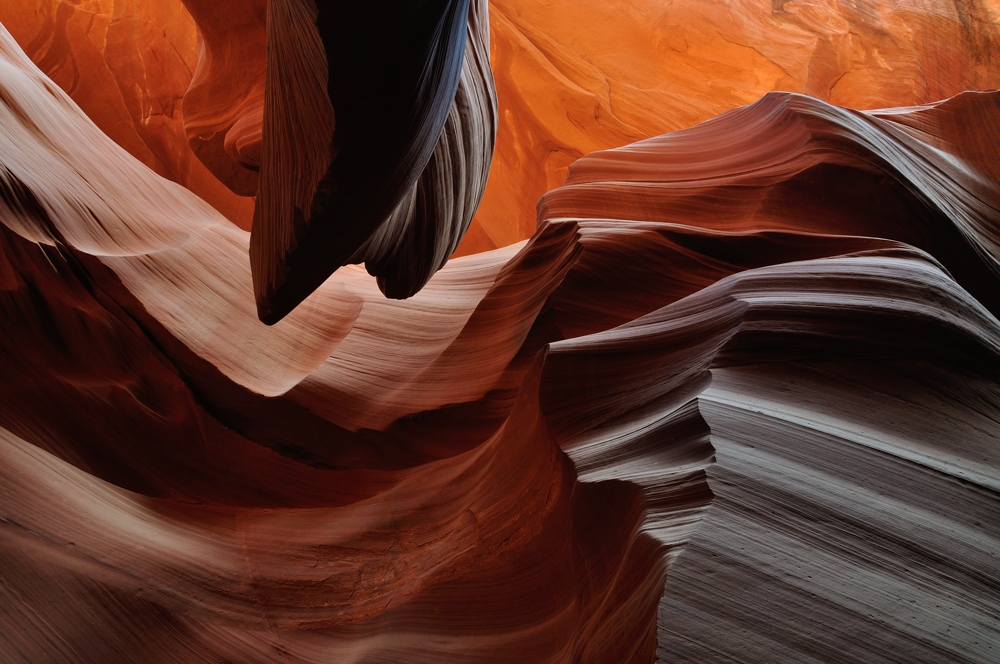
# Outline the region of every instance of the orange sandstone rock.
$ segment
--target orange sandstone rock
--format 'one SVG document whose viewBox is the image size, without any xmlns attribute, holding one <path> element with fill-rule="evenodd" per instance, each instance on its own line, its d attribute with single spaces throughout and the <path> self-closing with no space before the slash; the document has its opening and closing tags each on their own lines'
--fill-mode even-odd
<svg viewBox="0 0 1000 664">
<path fill-rule="evenodd" d="M 493 167 L 483 202 L 458 255 L 500 246 L 531 236 L 535 227 L 534 207 L 540 195 L 563 182 L 569 164 L 585 154 L 690 126 L 776 90 L 799 92 L 839 105 L 862 109 L 929 103 L 967 90 L 1000 88 L 1000 4 L 993 0 L 931 0 L 927 2 L 864 1 L 694 0 L 491 0 L 492 60 L 500 106 L 500 123 Z"/>
<path fill-rule="evenodd" d="M 256 195 L 257 190 L 257 173 L 259 169 L 266 57 L 265 33 L 267 0 L 241 0 L 181 0 L 197 23 L 199 42 L 197 66 L 184 98 L 185 106 L 184 127 L 189 144 L 202 162 L 223 182 L 236 193 L 246 196 Z"/>
<path fill-rule="evenodd" d="M 195 23 L 178 0 L 87 0 L 78 4 L 48 0 L 19 1 L 0 3 L 0 20 L 36 64 L 75 100 L 94 123 L 117 143 L 158 174 L 186 186 L 242 228 L 250 228 L 254 200 L 234 194 L 211 173 L 187 145 L 182 102 L 198 63 L 198 47 Z"/>
<path fill-rule="evenodd" d="M 1000 636 L 994 566 L 1000 547 L 994 524 L 1000 492 L 1000 333 L 998 300 L 1000 93 L 968 93 L 931 106 L 861 113 L 798 95 L 775 94 L 690 129 L 585 157 L 540 205 L 542 224 L 529 243 L 453 260 L 407 301 L 387 300 L 360 267 L 340 269 L 285 318 L 269 328 L 255 317 L 247 234 L 181 186 L 158 177 L 100 131 L 0 30 L 0 612 L 1 661 L 239 661 L 522 662 L 542 664 L 653 662 L 658 650 L 694 661 L 993 661 Z"/>
</svg>

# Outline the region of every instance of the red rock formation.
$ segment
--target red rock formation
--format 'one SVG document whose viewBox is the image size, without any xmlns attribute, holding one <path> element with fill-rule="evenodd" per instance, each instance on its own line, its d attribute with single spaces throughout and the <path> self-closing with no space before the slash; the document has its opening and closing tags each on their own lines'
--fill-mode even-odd
<svg viewBox="0 0 1000 664">
<path fill-rule="evenodd" d="M 458 256 L 506 245 L 531 236 L 535 227 L 534 204 L 545 191 L 561 184 L 570 163 L 585 154 L 686 127 L 777 90 L 802 92 L 835 104 L 862 109 L 927 103 L 968 90 L 999 87 L 997 11 L 990 3 L 855 4 L 745 3 L 732 6 L 700 2 L 580 2 L 541 3 L 524 0 L 490 2 L 493 61 L 501 103 L 499 146 L 484 207 L 472 224 Z M 249 204 L 225 193 L 180 144 L 180 129 L 143 128 L 165 107 L 210 170 L 241 193 L 255 193 L 264 80 L 262 2 L 237 15 L 219 2 L 187 2 L 200 26 L 202 50 L 196 49 L 194 24 L 175 0 L 116 7 L 117 20 L 109 25 L 110 8 L 98 13 L 101 20 L 82 29 L 72 6 L 39 0 L 34 15 L 25 3 L 7 3 L 0 16 L 27 51 L 117 142 L 158 172 L 191 188 L 243 228 L 251 226 Z M 164 56 L 154 59 L 164 73 L 145 71 L 150 59 L 133 50 L 136 43 L 150 44 L 159 53 L 153 29 L 164 29 L 169 43 L 166 53 L 179 52 L 183 67 Z M 110 69 L 130 67 L 142 75 L 111 73 L 118 81 L 74 83 L 74 71 L 89 77 Z M 102 65 L 103 31 L 109 29 L 119 45 Z M 78 50 L 84 66 L 63 64 Z M 188 110 L 182 119 L 177 105 L 183 96 Z M 165 75 L 174 83 L 156 82 Z"/>
<path fill-rule="evenodd" d="M 970 89 L 1000 88 L 1000 10 L 994 2 L 902 2 L 805 2 L 673 0 L 575 1 L 491 0 L 492 57 L 500 104 L 498 150 L 482 208 L 473 223 L 459 255 L 505 245 L 530 236 L 535 230 L 534 204 L 543 193 L 561 184 L 571 163 L 585 154 L 688 127 L 777 90 L 803 93 L 839 105 L 862 109 L 930 103 Z"/>
<path fill-rule="evenodd" d="M 257 193 L 257 174 L 260 164 L 260 150 L 266 57 L 265 28 L 267 9 L 267 0 L 220 2 L 216 0 L 181 0 L 198 26 L 199 44 L 197 66 L 184 96 L 184 132 L 193 151 L 215 176 L 237 194 L 250 197 Z"/>
<path fill-rule="evenodd" d="M 37 0 L 30 2 L 4 2 L 0 8 L 0 23 L 4 24 L 35 63 L 78 104 L 104 133 L 155 172 L 190 189 L 242 228 L 249 229 L 253 210 L 253 200 L 234 195 L 206 169 L 187 146 L 182 103 L 198 61 L 195 24 L 177 0 L 71 3 Z"/>
<path fill-rule="evenodd" d="M 155 174 L 111 140 L 0 30 L 0 617 L 0 659 L 7 661 L 123 661 L 650 662 L 659 657 L 704 661 L 991 661 L 1000 645 L 995 564 L 1000 548 L 995 522 L 1000 476 L 1000 300 L 1000 93 L 965 93 L 938 104 L 865 113 L 795 94 L 774 94 L 689 129 L 587 156 L 539 204 L 539 227 L 528 242 L 438 265 L 439 253 L 413 250 L 440 270 L 407 301 L 388 300 L 360 266 L 341 268 L 272 327 L 257 320 L 249 237 L 192 192 Z M 457 97 L 427 160 L 460 153 L 440 148 L 453 134 L 485 136 L 491 109 Z M 473 178 L 465 190 L 436 195 L 458 207 L 482 182 Z M 302 95 L 264 109 L 288 113 Z M 270 156 L 265 120 L 261 167 Z M 273 2 L 268 11 L 303 7 Z"/>
<path fill-rule="evenodd" d="M 574 293 L 587 293 L 587 306 L 553 296 L 554 319 L 566 337 L 581 334 L 597 321 L 610 325 L 652 312 L 605 333 L 552 344 L 549 363 L 564 349 L 591 362 L 571 371 L 558 398 L 564 401 L 583 377 L 611 386 L 617 378 L 635 390 L 647 374 L 651 391 L 661 385 L 629 342 L 660 333 L 649 349 L 710 349 L 718 342 L 698 326 L 721 323 L 738 306 L 742 323 L 710 361 L 711 385 L 696 400 L 719 458 L 708 474 L 716 499 L 687 552 L 671 569 L 660 614 L 659 655 L 662 661 L 937 661 L 989 661 L 1000 644 L 1000 630 L 985 617 L 999 605 L 988 575 L 1000 543 L 989 515 L 996 511 L 1000 331 L 996 282 L 1000 269 L 1000 202 L 996 164 L 1000 146 L 1000 94 L 966 93 L 935 105 L 866 114 L 834 108 L 804 96 L 774 95 L 685 131 L 587 157 L 572 165 L 566 186 L 549 193 L 540 204 L 541 219 L 580 226 L 584 254 L 563 284 Z M 578 467 L 623 455 L 592 435 L 556 436 Z M 653 444 L 635 444 L 636 472 L 647 472 Z M 574 412 L 562 420 L 574 426 L 591 422 Z"/>
<path fill-rule="evenodd" d="M 128 659 L 156 644 L 151 661 L 219 658 L 244 661 L 362 656 L 423 662 L 452 657 L 499 661 L 646 660 L 655 651 L 655 614 L 665 567 L 662 555 L 682 544 L 709 498 L 702 469 L 712 455 L 696 413 L 678 419 L 696 435 L 681 452 L 676 471 L 653 482 L 662 500 L 651 506 L 637 487 L 619 482 L 581 482 L 553 439 L 538 397 L 544 335 L 530 336 L 539 309 L 579 254 L 570 224 L 541 235 L 509 262 L 512 251 L 454 262 L 428 289 L 405 303 L 386 302 L 363 271 L 341 272 L 280 323 L 267 328 L 254 316 L 246 258 L 248 237 L 192 195 L 147 171 L 89 124 L 72 102 L 42 76 L 4 34 L 3 122 L 3 235 L 4 397 L 2 403 L 4 570 L 17 570 L 2 591 L 11 632 L 0 643 L 5 659 Z M 346 399 L 380 406 L 345 424 L 301 407 L 287 390 L 309 375 L 319 395 L 347 387 Z M 469 404 L 445 439 L 433 416 L 408 420 L 404 416 L 456 402 Z M 398 355 L 399 339 L 423 336 L 411 355 Z M 42 623 L 26 608 L 57 601 Z M 359 347 L 378 378 L 350 359 Z M 644 526 L 650 513 L 671 527 L 660 531 Z M 72 153 L 52 149 L 74 135 Z"/>
</svg>

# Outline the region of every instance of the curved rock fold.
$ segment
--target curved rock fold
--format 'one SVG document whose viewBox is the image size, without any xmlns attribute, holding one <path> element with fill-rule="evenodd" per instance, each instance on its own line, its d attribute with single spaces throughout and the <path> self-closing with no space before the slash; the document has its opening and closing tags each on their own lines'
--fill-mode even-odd
<svg viewBox="0 0 1000 664">
<path fill-rule="evenodd" d="M 0 660 L 15 662 L 628 662 L 677 661 L 991 662 L 1000 650 L 1000 593 L 995 574 L 1000 542 L 1000 92 L 968 92 L 931 104 L 859 112 L 799 94 L 772 93 L 693 127 L 582 157 L 539 203 L 537 229 L 527 242 L 450 260 L 484 192 L 500 119 L 489 63 L 488 3 L 436 0 L 400 6 L 271 0 L 243 17 L 266 36 L 266 55 L 219 106 L 211 91 L 254 44 L 211 29 L 224 5 L 188 2 L 211 60 L 201 59 L 183 119 L 195 154 L 230 188 L 258 194 L 252 234 L 235 226 L 189 189 L 159 176 L 114 142 L 0 30 L 0 620 Z"/>
<path fill-rule="evenodd" d="M 488 61 L 488 36 L 485 3 L 465 0 L 423 2 L 403 7 L 375 4 L 314 7 L 309 0 L 279 0 L 268 4 L 268 62 L 263 121 L 261 180 L 251 241 L 251 260 L 260 319 L 269 324 L 281 319 L 342 265 L 365 260 L 387 296 L 407 297 L 415 293 L 451 254 L 471 220 L 485 185 L 495 133 L 495 101 Z"/>
</svg>

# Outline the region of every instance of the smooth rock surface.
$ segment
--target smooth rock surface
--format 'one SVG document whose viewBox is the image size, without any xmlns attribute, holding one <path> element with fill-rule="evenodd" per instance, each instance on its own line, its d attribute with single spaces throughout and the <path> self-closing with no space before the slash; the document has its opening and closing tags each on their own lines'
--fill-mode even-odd
<svg viewBox="0 0 1000 664">
<path fill-rule="evenodd" d="M 484 202 L 458 254 L 502 246 L 533 235 L 535 228 L 534 204 L 543 193 L 562 184 L 570 164 L 587 153 L 686 128 L 777 90 L 803 93 L 834 104 L 863 110 L 931 103 L 968 90 L 1000 88 L 1000 5 L 994 0 L 897 2 L 893 0 L 822 1 L 735 0 L 491 0 L 492 57 L 500 104 L 499 146 Z"/>
<path fill-rule="evenodd" d="M 160 175 L 186 186 L 240 227 L 249 230 L 253 212 L 253 200 L 233 193 L 212 174 L 187 145 L 183 101 L 199 61 L 197 27 L 179 0 L 134 0 L 120 1 L 94 0 L 72 3 L 51 0 L 7 1 L 0 6 L 0 19 L 31 59 L 86 112 L 98 127 L 132 155 Z"/>
</svg>

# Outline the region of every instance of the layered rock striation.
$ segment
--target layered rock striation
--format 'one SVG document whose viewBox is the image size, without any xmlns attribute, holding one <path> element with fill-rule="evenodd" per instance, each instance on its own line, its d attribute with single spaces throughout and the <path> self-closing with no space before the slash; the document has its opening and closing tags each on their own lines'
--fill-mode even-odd
<svg viewBox="0 0 1000 664">
<path fill-rule="evenodd" d="M 451 255 L 468 226 L 485 188 L 496 128 L 496 104 L 488 58 L 488 22 L 485 2 L 462 0 L 422 3 L 403 9 L 381 3 L 329 7 L 299 0 L 279 0 L 268 3 L 268 58 L 260 184 L 251 243 L 251 260 L 260 319 L 271 324 L 281 319 L 342 265 L 363 262 L 388 297 L 406 298 L 417 292 Z"/>
<path fill-rule="evenodd" d="M 481 251 L 532 236 L 536 226 L 534 207 L 540 195 L 562 184 L 571 163 L 587 154 L 689 127 L 775 91 L 802 93 L 836 105 L 865 109 L 927 104 L 970 90 L 1000 88 L 1000 9 L 994 1 L 954 2 L 947 0 L 904 2 L 869 0 L 863 2 L 750 0 L 731 2 L 708 0 L 590 0 L 543 2 L 535 0 L 491 0 L 493 63 L 501 107 L 497 154 L 484 202 L 459 253 Z"/>
<path fill-rule="evenodd" d="M 527 241 L 449 261 L 485 187 L 498 117 L 489 73 L 485 3 L 420 2 L 385 29 L 412 40 L 367 43 L 380 4 L 353 9 L 274 0 L 267 4 L 263 89 L 253 74 L 223 106 L 211 92 L 248 46 L 221 25 L 222 5 L 188 3 L 202 31 L 201 60 L 187 93 L 207 104 L 182 115 L 183 145 L 234 190 L 258 177 L 254 233 L 238 228 L 191 190 L 156 173 L 111 138 L 0 29 L 0 612 L 3 661 L 306 662 L 994 661 L 1000 646 L 997 523 L 1000 456 L 1000 92 L 966 92 L 936 103 L 864 112 L 794 93 L 774 93 L 685 130 L 587 155 L 538 204 L 537 228 Z M 787 3 L 780 11 L 803 17 L 819 10 Z M 242 16 L 258 31 L 261 12 Z M 398 56 L 423 55 L 396 70 Z"/>
<path fill-rule="evenodd" d="M 103 132 L 157 174 L 185 186 L 242 228 L 249 230 L 253 214 L 253 199 L 235 194 L 209 170 L 187 144 L 186 119 L 195 115 L 197 102 L 186 98 L 193 76 L 200 66 L 198 28 L 179 0 L 111 2 L 104 0 L 70 3 L 45 0 L 4 2 L 0 9 L 0 19 L 33 62 L 77 103 Z M 232 67 L 246 67 L 246 62 L 236 61 Z"/>
</svg>

